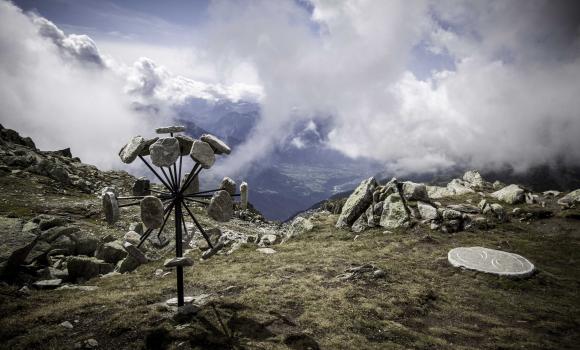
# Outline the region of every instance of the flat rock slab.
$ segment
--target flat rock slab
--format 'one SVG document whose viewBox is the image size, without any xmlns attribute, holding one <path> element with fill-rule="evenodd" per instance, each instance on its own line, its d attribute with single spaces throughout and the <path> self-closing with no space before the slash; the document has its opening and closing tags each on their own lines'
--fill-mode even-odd
<svg viewBox="0 0 580 350">
<path fill-rule="evenodd" d="M 184 296 L 184 304 L 193 304 L 201 306 L 205 304 L 209 299 L 211 295 L 209 294 L 199 294 L 201 295 L 193 296 Z M 178 302 L 177 298 L 175 297 L 167 300 L 166 303 L 169 306 L 177 306 Z"/>
<path fill-rule="evenodd" d="M 155 129 L 156 133 L 159 134 L 167 134 L 181 132 L 185 131 L 185 127 L 183 126 L 169 126 L 165 127 L 162 127 Z"/>
<path fill-rule="evenodd" d="M 449 251 L 448 256 L 448 260 L 454 267 L 463 267 L 468 269 L 502 276 L 513 277 L 526 277 L 531 275 L 535 269 L 534 265 L 527 259 L 519 255 L 502 251 L 480 247 L 459 247 Z"/>
<path fill-rule="evenodd" d="M 191 266 L 193 265 L 193 261 L 191 258 L 187 257 L 174 257 L 176 258 L 167 259 L 164 264 L 164 267 L 168 268 L 181 266 L 182 267 Z"/>
</svg>

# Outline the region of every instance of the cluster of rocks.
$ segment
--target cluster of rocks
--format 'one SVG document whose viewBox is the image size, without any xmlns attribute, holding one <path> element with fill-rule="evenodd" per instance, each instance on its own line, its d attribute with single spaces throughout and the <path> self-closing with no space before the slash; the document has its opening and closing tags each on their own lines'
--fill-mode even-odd
<svg viewBox="0 0 580 350">
<path fill-rule="evenodd" d="M 117 171 L 100 172 L 95 166 L 82 163 L 80 159 L 72 156 L 69 148 L 57 151 L 41 151 L 37 149 L 33 141 L 28 137 L 22 137 L 15 130 L 7 129 L 0 125 L 0 176 L 15 174 L 21 177 L 25 177 L 34 174 L 48 177 L 55 181 L 62 187 L 72 187 L 86 193 L 95 193 L 106 184 L 116 183 L 120 185 L 133 182 L 133 177 L 125 172 Z"/>
<path fill-rule="evenodd" d="M 0 279 L 8 281 L 29 284 L 41 289 L 50 289 L 59 287 L 68 282 L 73 283 L 85 281 L 94 277 L 115 271 L 119 273 L 130 272 L 149 260 L 141 250 L 136 247 L 140 239 L 139 233 L 130 230 L 122 240 L 116 240 L 111 235 L 100 239 L 90 232 L 82 229 L 75 222 L 66 218 L 41 214 L 29 221 L 13 218 L 0 217 Z M 137 224 L 134 229 L 142 231 L 142 224 Z"/>
<path fill-rule="evenodd" d="M 433 186 L 407 181 L 401 182 L 394 178 L 382 186 L 373 178 L 365 179 L 345 201 L 336 224 L 337 228 L 349 228 L 355 232 L 361 232 L 370 227 L 383 227 L 387 229 L 408 228 L 417 224 L 427 224 L 432 229 L 450 233 L 464 230 L 492 228 L 494 224 L 509 220 L 510 216 L 499 202 L 512 205 L 520 203 L 545 205 L 544 196 L 537 195 L 517 185 L 505 186 L 498 182 L 494 183 L 486 182 L 478 172 L 473 170 L 465 173 L 462 179 L 454 179 L 445 187 Z M 443 205 L 434 199 L 461 196 L 468 194 L 480 195 L 481 201 L 476 205 L 471 203 L 472 199 L 467 199 L 462 203 Z M 566 203 L 572 203 L 573 199 L 566 199 Z M 572 198 L 573 192 L 567 197 Z"/>
</svg>

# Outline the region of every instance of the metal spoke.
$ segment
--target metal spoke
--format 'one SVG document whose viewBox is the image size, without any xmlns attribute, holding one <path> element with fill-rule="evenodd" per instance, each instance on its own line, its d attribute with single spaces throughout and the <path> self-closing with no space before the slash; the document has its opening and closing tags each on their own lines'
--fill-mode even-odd
<svg viewBox="0 0 580 350">
<path fill-rule="evenodd" d="M 175 203 L 174 200 L 168 207 L 164 209 L 164 215 L 165 215 L 163 223 L 159 231 L 160 232 L 161 232 L 165 225 Z M 148 237 L 153 231 L 155 229 L 147 229 L 146 233 L 141 237 L 141 240 L 137 247 L 140 247 Z"/>
<path fill-rule="evenodd" d="M 171 196 L 171 193 L 170 192 L 166 192 L 153 189 L 150 189 L 151 192 L 153 192 L 166 195 Z"/>
<path fill-rule="evenodd" d="M 194 193 L 186 195 L 186 196 L 190 196 L 194 195 L 203 194 L 207 193 L 214 192 L 222 190 L 220 187 L 219 189 L 207 190 Z"/>
<path fill-rule="evenodd" d="M 148 162 L 142 157 L 144 156 L 139 155 L 139 157 L 145 164 L 154 174 L 170 192 L 173 192 L 172 188 L 165 182 L 162 178 Z"/>
<path fill-rule="evenodd" d="M 188 177 L 181 187 L 179 192 L 182 193 L 185 191 L 185 190 L 189 185 L 196 173 L 196 172 L 200 165 L 196 161 L 196 163 L 192 169 Z"/>
<path fill-rule="evenodd" d="M 134 202 L 132 203 L 121 204 L 117 206 L 120 208 L 123 207 L 127 207 L 131 206 L 140 205 L 141 202 Z"/>
<path fill-rule="evenodd" d="M 172 180 L 169 178 L 163 167 L 160 167 L 161 170 L 164 176 L 167 181 L 171 186 L 170 188 L 172 193 L 175 192 L 175 187 Z"/>
<path fill-rule="evenodd" d="M 207 242 L 210 248 L 213 249 L 213 246 L 210 240 L 205 231 L 199 223 L 193 214 L 187 206 L 188 205 L 183 205 L 187 212 L 194 222 L 197 227 L 200 231 Z"/>
<path fill-rule="evenodd" d="M 182 168 L 182 164 L 183 156 L 180 156 L 179 161 L 179 177 L 178 175 L 179 180 L 179 184 L 178 186 L 182 185 L 181 184 L 181 182 L 182 178 L 181 180 Z"/>
<path fill-rule="evenodd" d="M 194 202 L 202 204 L 209 205 L 210 203 L 205 201 L 197 200 L 189 198 L 184 198 L 185 200 Z"/>
</svg>

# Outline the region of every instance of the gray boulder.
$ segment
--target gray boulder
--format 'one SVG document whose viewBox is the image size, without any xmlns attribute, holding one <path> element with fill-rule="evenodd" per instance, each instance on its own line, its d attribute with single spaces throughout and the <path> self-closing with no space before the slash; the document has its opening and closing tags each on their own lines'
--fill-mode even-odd
<svg viewBox="0 0 580 350">
<path fill-rule="evenodd" d="M 158 198 L 154 196 L 148 196 L 141 200 L 140 206 L 141 210 L 141 220 L 145 226 L 149 229 L 155 229 L 161 227 L 163 223 L 164 217 L 164 210 L 162 201 Z"/>
<path fill-rule="evenodd" d="M 124 243 L 123 248 L 127 251 L 128 255 L 132 257 L 140 263 L 138 264 L 144 264 L 148 262 L 149 260 L 143 253 L 142 251 L 137 248 L 137 246 L 127 242 L 128 243 Z"/>
<path fill-rule="evenodd" d="M 133 162 L 141 152 L 145 146 L 146 142 L 144 138 L 140 136 L 135 136 L 123 147 L 119 153 L 121 159 L 123 163 L 129 164 Z"/>
<path fill-rule="evenodd" d="M 141 264 L 136 258 L 131 255 L 128 255 L 128 256 L 118 262 L 115 268 L 115 271 L 119 273 L 127 273 L 133 271 L 138 268 Z"/>
<path fill-rule="evenodd" d="M 141 239 L 141 237 L 137 232 L 133 231 L 129 231 L 124 235 L 123 240 L 125 242 L 130 243 L 136 245 L 138 245 Z"/>
<path fill-rule="evenodd" d="M 580 204 L 580 189 L 571 192 L 563 197 L 559 199 L 557 203 L 562 206 L 569 207 L 579 204 Z"/>
<path fill-rule="evenodd" d="M 151 191 L 150 190 L 150 180 L 144 177 L 139 177 L 134 183 L 132 187 L 132 192 L 133 196 L 143 196 L 150 195 Z"/>
<path fill-rule="evenodd" d="M 361 182 L 355 190 L 349 197 L 343 206 L 342 211 L 337 221 L 336 226 L 338 228 L 350 227 L 367 209 L 371 205 L 373 198 L 373 193 L 377 183 L 374 177 L 371 177 Z"/>
<path fill-rule="evenodd" d="M 179 143 L 177 139 L 173 137 L 165 137 L 158 140 L 150 146 L 150 154 L 151 160 L 153 164 L 159 167 L 168 167 L 174 164 L 177 160 L 181 154 Z"/>
<path fill-rule="evenodd" d="M 193 261 L 191 258 L 187 257 L 173 257 L 175 258 L 167 259 L 164 264 L 164 267 L 168 268 L 182 266 L 180 267 L 193 266 Z"/>
<path fill-rule="evenodd" d="M 290 225 L 289 230 L 289 237 L 297 236 L 305 232 L 308 232 L 314 229 L 314 225 L 310 219 L 299 216 L 294 219 Z"/>
<path fill-rule="evenodd" d="M 410 223 L 410 217 L 408 213 L 402 198 L 399 194 L 393 193 L 386 198 L 383 205 L 383 209 L 380 221 L 380 226 L 384 227 L 388 229 L 393 229 L 403 227 L 408 227 Z"/>
<path fill-rule="evenodd" d="M 141 156 L 149 156 L 150 154 L 150 146 L 156 142 L 159 138 L 160 137 L 154 137 L 154 138 L 146 140 L 144 146 L 139 154 Z"/>
<path fill-rule="evenodd" d="M 436 208 L 430 204 L 422 202 L 418 202 L 417 204 L 417 208 L 419 212 L 420 217 L 424 220 L 435 220 L 439 218 L 439 214 L 438 213 L 437 208 Z"/>
<path fill-rule="evenodd" d="M 127 231 L 133 231 L 140 235 L 142 235 L 144 231 L 143 228 L 143 223 L 141 222 L 134 222 L 129 225 L 129 230 Z"/>
<path fill-rule="evenodd" d="M 220 189 L 224 190 L 230 194 L 231 195 L 235 195 L 236 193 L 236 182 L 230 178 L 228 177 L 224 177 L 220 185 Z"/>
<path fill-rule="evenodd" d="M 116 264 L 119 261 L 126 257 L 127 253 L 119 241 L 108 242 L 103 244 L 99 247 L 95 253 L 95 257 L 108 263 Z"/>
<path fill-rule="evenodd" d="M 67 263 L 67 267 L 70 278 L 74 280 L 81 279 L 87 280 L 96 276 L 112 272 L 114 268 L 114 264 L 107 263 L 94 257 L 73 256 L 68 258 Z"/>
<path fill-rule="evenodd" d="M 210 203 L 207 210 L 208 215 L 212 218 L 217 221 L 223 222 L 228 221 L 232 217 L 233 213 L 233 202 L 231 197 L 229 193 L 223 190 L 215 192 L 211 199 Z"/>
<path fill-rule="evenodd" d="M 499 200 L 509 204 L 516 204 L 524 202 L 525 196 L 525 191 L 517 185 L 513 184 L 508 186 L 507 186 L 498 191 L 492 193 L 491 196 Z"/>
<path fill-rule="evenodd" d="M 403 194 L 407 200 L 411 200 L 428 202 L 430 200 L 425 184 L 407 181 L 403 183 Z"/>
</svg>

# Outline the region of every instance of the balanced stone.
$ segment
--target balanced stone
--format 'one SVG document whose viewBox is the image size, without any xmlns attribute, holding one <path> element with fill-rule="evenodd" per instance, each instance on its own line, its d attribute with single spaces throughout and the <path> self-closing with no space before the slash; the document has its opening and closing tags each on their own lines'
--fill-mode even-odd
<svg viewBox="0 0 580 350">
<path fill-rule="evenodd" d="M 191 148 L 193 144 L 194 139 L 186 135 L 177 135 L 174 137 L 178 140 L 180 147 L 181 155 L 184 156 L 190 154 Z"/>
<path fill-rule="evenodd" d="M 191 266 L 193 265 L 193 261 L 191 258 L 187 257 L 174 257 L 176 258 L 167 259 L 164 264 L 164 267 L 168 268 L 182 266 L 180 267 Z"/>
<path fill-rule="evenodd" d="M 185 127 L 183 126 L 170 126 L 166 127 L 162 127 L 158 128 L 155 130 L 157 134 L 167 134 L 181 132 L 185 131 Z"/>
<path fill-rule="evenodd" d="M 134 183 L 132 189 L 132 194 L 135 196 L 145 196 L 150 194 L 150 180 L 144 177 L 139 177 Z"/>
<path fill-rule="evenodd" d="M 535 269 L 534 265 L 527 259 L 519 255 L 502 251 L 480 247 L 459 247 L 449 251 L 448 256 L 448 260 L 454 267 L 461 267 L 482 272 L 511 277 L 525 277 L 531 275 Z"/>
<path fill-rule="evenodd" d="M 229 193 L 223 190 L 221 190 L 214 193 L 207 210 L 209 216 L 217 221 L 223 222 L 228 221 L 232 217 L 233 213 L 233 202 Z"/>
<path fill-rule="evenodd" d="M 204 134 L 199 138 L 203 141 L 208 143 L 213 149 L 216 154 L 230 154 L 231 152 L 231 148 L 224 142 L 215 136 L 210 134 Z"/>
<path fill-rule="evenodd" d="M 191 194 L 196 193 L 200 191 L 199 174 L 190 182 L 190 183 L 188 187 L 183 191 L 183 194 Z M 181 187 L 185 185 L 185 182 L 188 178 L 190 174 L 186 173 L 183 178 L 181 183 Z"/>
<path fill-rule="evenodd" d="M 150 229 L 154 229 L 159 228 L 163 224 L 164 216 L 164 210 L 162 201 L 158 198 L 154 196 L 147 196 L 142 200 L 140 204 L 141 212 L 141 220 L 146 227 Z"/>
<path fill-rule="evenodd" d="M 174 164 L 177 160 L 181 154 L 180 149 L 179 143 L 177 139 L 172 137 L 167 137 L 165 138 L 161 138 L 154 143 L 150 146 L 151 160 L 153 164 L 159 167 L 168 167 Z"/>
<path fill-rule="evenodd" d="M 214 151 L 210 145 L 204 141 L 194 140 L 191 149 L 190 155 L 192 159 L 200 164 L 203 168 L 208 169 L 214 164 L 215 160 L 215 156 Z"/>
<path fill-rule="evenodd" d="M 230 178 L 228 177 L 224 177 L 220 185 L 220 189 L 224 190 L 230 194 L 231 195 L 235 195 L 236 189 L 236 182 Z"/>
<path fill-rule="evenodd" d="M 142 156 L 146 156 L 150 155 L 150 146 L 156 142 L 159 138 L 160 137 L 155 137 L 151 139 L 147 139 L 145 142 L 145 144 L 139 155 Z"/>
<path fill-rule="evenodd" d="M 248 185 L 246 182 L 242 182 L 240 186 L 240 208 L 243 210 L 247 209 L 248 205 Z"/>
<path fill-rule="evenodd" d="M 127 164 L 132 163 L 137 157 L 145 146 L 145 139 L 140 136 L 134 136 L 129 142 L 129 143 L 124 146 L 119 153 L 119 155 L 122 161 Z"/>
<path fill-rule="evenodd" d="M 114 224 L 119 218 L 119 208 L 117 200 L 115 194 L 111 192 L 106 192 L 102 197 L 102 201 L 103 207 L 105 214 L 106 219 L 109 224 Z"/>
</svg>

